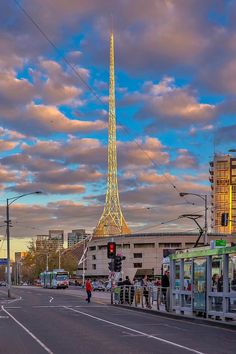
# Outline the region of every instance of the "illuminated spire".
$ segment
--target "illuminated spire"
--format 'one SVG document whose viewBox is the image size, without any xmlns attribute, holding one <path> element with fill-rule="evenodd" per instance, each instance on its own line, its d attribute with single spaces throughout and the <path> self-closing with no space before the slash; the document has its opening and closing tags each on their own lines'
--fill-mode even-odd
<svg viewBox="0 0 236 354">
<path fill-rule="evenodd" d="M 103 236 L 114 235 L 127 234 L 131 233 L 131 232 L 127 225 L 121 210 L 120 205 L 118 188 L 117 175 L 117 162 L 116 139 L 116 123 L 115 100 L 115 87 L 114 64 L 114 35 L 111 31 L 110 40 L 110 71 L 109 94 L 109 111 L 108 134 L 108 166 L 107 187 L 106 198 L 103 212 L 94 232 L 94 236 Z"/>
</svg>

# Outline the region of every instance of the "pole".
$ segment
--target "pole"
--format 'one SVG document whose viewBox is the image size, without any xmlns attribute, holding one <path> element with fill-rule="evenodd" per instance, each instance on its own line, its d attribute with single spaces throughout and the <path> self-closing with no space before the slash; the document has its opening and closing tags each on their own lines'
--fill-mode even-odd
<svg viewBox="0 0 236 354">
<path fill-rule="evenodd" d="M 208 243 L 208 227 L 207 218 L 208 220 L 207 215 L 208 208 L 207 205 L 207 195 L 204 196 L 205 208 L 205 219 L 204 234 L 204 245 L 207 245 Z"/>
<path fill-rule="evenodd" d="M 61 258 L 60 245 L 59 248 L 59 269 L 61 269 Z"/>
<path fill-rule="evenodd" d="M 85 256 L 84 251 L 85 253 L 85 241 L 84 239 L 83 246 L 83 264 L 82 279 L 82 284 L 84 288 L 85 282 Z"/>
<path fill-rule="evenodd" d="M 46 253 L 46 270 L 48 273 L 48 253 Z"/>
<path fill-rule="evenodd" d="M 7 199 L 6 212 L 6 222 L 7 226 L 6 230 L 7 238 L 7 274 L 8 292 L 8 298 L 11 298 L 11 280 L 10 263 L 10 227 L 9 210 L 9 199 Z"/>
<path fill-rule="evenodd" d="M 58 266 L 60 270 L 61 268 L 61 256 L 60 247 L 59 236 L 58 239 Z"/>
</svg>

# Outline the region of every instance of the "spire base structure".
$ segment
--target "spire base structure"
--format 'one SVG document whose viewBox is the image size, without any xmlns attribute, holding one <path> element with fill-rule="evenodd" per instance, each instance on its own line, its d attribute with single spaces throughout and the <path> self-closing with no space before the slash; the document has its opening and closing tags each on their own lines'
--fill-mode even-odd
<svg viewBox="0 0 236 354">
<path fill-rule="evenodd" d="M 116 139 L 116 123 L 115 100 L 115 87 L 114 64 L 114 36 L 112 32 L 110 36 L 110 70 L 109 93 L 109 109 L 108 132 L 108 166 L 107 187 L 106 198 L 103 212 L 101 217 L 94 231 L 94 236 L 100 237 L 103 236 L 112 236 L 132 233 L 127 225 L 121 210 L 120 205 L 118 188 L 117 175 L 117 162 Z"/>
</svg>

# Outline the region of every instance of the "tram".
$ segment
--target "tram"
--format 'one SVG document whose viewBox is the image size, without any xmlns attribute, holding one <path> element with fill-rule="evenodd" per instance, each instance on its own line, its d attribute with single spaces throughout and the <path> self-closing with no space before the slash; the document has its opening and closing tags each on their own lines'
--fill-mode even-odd
<svg viewBox="0 0 236 354">
<path fill-rule="evenodd" d="M 55 288 L 53 289 L 62 288 L 68 288 L 69 284 L 69 273 L 63 269 L 56 269 L 52 271 L 45 271 L 40 274 L 40 278 L 41 286 L 45 288 Z"/>
</svg>

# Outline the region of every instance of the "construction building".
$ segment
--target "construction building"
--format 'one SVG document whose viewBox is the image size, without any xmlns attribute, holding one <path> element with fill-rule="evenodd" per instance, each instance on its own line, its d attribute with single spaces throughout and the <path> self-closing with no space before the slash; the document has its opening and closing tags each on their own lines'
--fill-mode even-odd
<svg viewBox="0 0 236 354">
<path fill-rule="evenodd" d="M 211 198 L 211 223 L 212 229 L 216 232 L 230 234 L 236 234 L 236 158 L 229 155 L 224 155 L 216 154 L 213 161 L 210 162 L 210 173 L 211 191 L 212 189 Z M 221 219 L 222 213 L 228 213 L 228 217 L 229 221 L 227 226 L 221 226 Z"/>
</svg>

